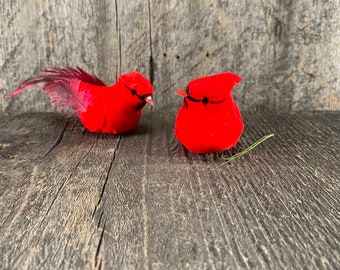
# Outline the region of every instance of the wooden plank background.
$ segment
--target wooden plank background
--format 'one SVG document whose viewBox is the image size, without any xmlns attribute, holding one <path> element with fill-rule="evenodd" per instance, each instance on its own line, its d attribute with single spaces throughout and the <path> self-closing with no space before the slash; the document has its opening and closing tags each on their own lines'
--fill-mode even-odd
<svg viewBox="0 0 340 270">
<path fill-rule="evenodd" d="M 132 132 L 120 136 L 96 134 L 87 131 L 79 122 L 55 113 L 27 113 L 17 116 L 0 115 L 0 269 L 229 269 L 340 269 L 340 248 L 339 229 L 340 121 L 339 112 L 262 114 L 250 112 L 244 114 L 246 129 L 238 145 L 232 151 L 240 151 L 263 135 L 273 132 L 275 136 L 252 152 L 220 170 L 213 170 L 220 162 L 220 158 L 212 155 L 199 156 L 192 154 L 186 157 L 173 133 L 174 113 L 162 112 L 146 112 L 142 117 L 140 125 Z"/>
<path fill-rule="evenodd" d="M 340 93 L 338 79 L 339 71 L 339 0 L 250 0 L 166 1 L 144 0 L 56 0 L 0 0 L 0 269 L 42 268 L 47 269 L 226 269 L 281 269 L 340 269 L 339 204 Z M 138 127 L 127 134 L 116 136 L 90 133 L 75 118 L 65 118 L 63 113 L 49 113 L 52 109 L 47 96 L 36 88 L 10 100 L 4 98 L 23 80 L 48 66 L 79 66 L 103 79 L 106 83 L 114 83 L 119 74 L 136 70 L 149 77 L 155 88 L 155 110 L 145 109 Z M 173 132 L 176 111 L 182 100 L 173 94 L 174 90 L 184 87 L 190 79 L 228 70 L 237 73 L 245 80 L 235 88 L 233 93 L 243 113 L 245 129 L 239 143 L 228 155 L 241 151 L 265 134 L 275 133 L 275 137 L 244 157 L 218 171 L 213 169 L 221 162 L 218 155 L 185 155 Z"/>
<path fill-rule="evenodd" d="M 93 72 L 108 83 L 113 83 L 119 74 L 133 70 L 137 70 L 149 77 L 154 85 L 155 91 L 156 109 L 166 109 L 180 104 L 181 100 L 172 94 L 174 90 L 184 87 L 188 81 L 197 77 L 228 70 L 238 73 L 245 81 L 234 90 L 234 95 L 242 110 L 277 110 L 282 111 L 319 109 L 336 110 L 340 108 L 340 97 L 338 80 L 339 68 L 339 1 L 246 0 L 242 2 L 235 0 L 183 1 L 175 0 L 163 1 L 141 0 L 130 1 L 118 0 L 107 1 L 83 0 L 68 0 L 62 1 L 46 0 L 14 1 L 0 0 L 0 112 L 51 111 L 48 98 L 44 93 L 32 90 L 17 98 L 9 101 L 4 98 L 21 81 L 39 70 L 50 66 L 79 65 L 89 72 Z"/>
</svg>

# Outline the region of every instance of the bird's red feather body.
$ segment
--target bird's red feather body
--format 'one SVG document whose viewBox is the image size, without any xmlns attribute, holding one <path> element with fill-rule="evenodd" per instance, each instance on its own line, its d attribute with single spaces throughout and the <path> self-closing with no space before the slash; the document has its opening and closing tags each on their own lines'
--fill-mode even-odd
<svg viewBox="0 0 340 270">
<path fill-rule="evenodd" d="M 107 86 L 95 76 L 87 73 L 79 68 L 76 69 L 68 67 L 66 68 L 55 68 L 41 71 L 36 75 L 22 82 L 13 93 L 7 97 L 15 96 L 30 87 L 40 83 L 44 83 L 43 90 L 51 97 L 51 103 L 59 109 L 64 109 L 70 107 L 78 114 L 80 120 L 85 127 L 93 132 L 116 134 L 124 133 L 134 128 L 138 123 L 141 115 L 141 111 L 146 103 L 153 104 L 152 99 L 153 91 L 151 83 L 143 76 L 137 72 L 132 72 L 121 75 L 118 79 L 117 83 L 111 86 Z"/>
<path fill-rule="evenodd" d="M 231 91 L 235 84 L 241 81 L 240 77 L 230 72 L 218 74 L 197 79 L 189 82 L 187 89 L 179 91 L 180 95 L 184 95 L 184 101 L 178 113 L 175 124 L 175 134 L 179 141 L 190 151 L 202 154 L 223 151 L 235 146 L 241 135 L 244 127 L 241 114 L 231 95 Z"/>
<path fill-rule="evenodd" d="M 118 134 L 124 133 L 134 128 L 139 122 L 141 115 L 141 109 L 136 109 L 138 105 L 143 102 L 136 96 L 131 95 L 130 91 L 121 83 L 119 82 L 114 85 L 108 87 L 98 86 L 91 86 L 85 83 L 81 83 L 80 86 L 81 91 L 88 91 L 87 95 L 92 97 L 90 102 L 87 107 L 87 110 L 79 113 L 79 118 L 85 127 L 94 132 Z"/>
</svg>

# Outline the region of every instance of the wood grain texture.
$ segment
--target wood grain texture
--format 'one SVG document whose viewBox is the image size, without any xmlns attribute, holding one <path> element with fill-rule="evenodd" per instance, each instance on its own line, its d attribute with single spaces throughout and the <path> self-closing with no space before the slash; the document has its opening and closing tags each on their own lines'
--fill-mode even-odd
<svg viewBox="0 0 340 270">
<path fill-rule="evenodd" d="M 0 112 L 52 111 L 46 95 L 34 89 L 13 100 L 5 100 L 5 95 L 12 91 L 18 83 L 42 69 L 51 66 L 78 65 L 90 72 L 95 73 L 107 83 L 113 83 L 119 74 L 136 69 L 148 77 L 154 84 L 156 93 L 155 99 L 160 109 L 181 102 L 172 94 L 175 89 L 182 88 L 191 80 L 197 77 L 229 70 L 238 73 L 245 81 L 233 92 L 242 109 L 271 111 L 276 110 L 309 110 L 313 109 L 336 110 L 340 109 L 340 91 L 338 83 L 339 65 L 339 47 L 338 22 L 339 5 L 338 0 L 322 1 L 292 1 L 264 0 L 254 1 L 248 0 L 241 3 L 235 0 L 183 1 L 160 1 L 146 0 L 130 1 L 114 0 L 96 1 L 92 0 L 42 1 L 10 1 L 0 0 Z"/>
<path fill-rule="evenodd" d="M 47 113 L 28 113 L 16 116 L 0 115 L 0 264 L 2 269 L 32 268 L 51 269 L 69 268 L 76 269 L 218 269 L 278 269 L 282 268 L 301 269 L 340 269 L 339 252 L 339 180 L 340 116 L 338 112 L 282 113 L 278 114 L 244 113 L 245 130 L 238 145 L 229 154 L 240 151 L 265 134 L 274 133 L 275 136 L 245 156 L 219 170 L 213 170 L 220 161 L 219 156 L 209 155 L 200 156 L 190 153 L 186 158 L 173 133 L 173 123 L 175 112 L 158 113 L 146 111 L 136 129 L 128 134 L 120 136 L 99 135 L 87 132 L 76 119 L 65 119 L 61 114 Z"/>
</svg>

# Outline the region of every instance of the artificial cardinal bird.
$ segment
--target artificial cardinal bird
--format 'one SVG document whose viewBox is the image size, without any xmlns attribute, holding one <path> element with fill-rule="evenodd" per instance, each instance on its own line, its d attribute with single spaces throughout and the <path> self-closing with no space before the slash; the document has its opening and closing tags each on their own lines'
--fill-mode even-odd
<svg viewBox="0 0 340 270">
<path fill-rule="evenodd" d="M 118 79 L 117 83 L 111 86 L 107 86 L 99 79 L 94 75 L 89 74 L 80 68 L 73 68 L 69 67 L 61 68 L 56 67 L 51 69 L 42 70 L 36 75 L 31 77 L 19 84 L 16 90 L 6 97 L 12 97 L 22 92 L 26 89 L 42 82 L 44 91 L 50 96 L 52 105 L 56 106 L 60 110 L 71 107 L 78 116 L 83 125 L 89 130 L 93 132 L 115 134 L 119 134 L 127 132 L 135 127 L 138 123 L 140 119 L 142 109 L 146 103 L 153 105 L 152 94 L 153 96 L 153 89 L 151 83 L 143 76 L 137 72 L 132 72 L 121 75 Z"/>
<path fill-rule="evenodd" d="M 231 91 L 235 85 L 243 80 L 237 75 L 231 72 L 222 73 L 196 79 L 188 83 L 186 89 L 176 91 L 176 93 L 184 98 L 183 103 L 178 113 L 175 124 L 175 134 L 178 140 L 190 151 L 202 154 L 217 152 L 226 150 L 235 146 L 241 135 L 244 127 L 241 115 L 239 110 L 231 95 Z"/>
</svg>

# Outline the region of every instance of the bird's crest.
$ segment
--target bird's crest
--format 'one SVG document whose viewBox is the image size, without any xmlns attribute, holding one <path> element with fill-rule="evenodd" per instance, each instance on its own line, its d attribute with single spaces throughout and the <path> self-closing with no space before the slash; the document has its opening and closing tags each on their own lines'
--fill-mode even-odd
<svg viewBox="0 0 340 270">
<path fill-rule="evenodd" d="M 118 79 L 118 81 L 122 82 L 126 87 L 132 91 L 135 91 L 137 95 L 142 96 L 154 95 L 153 94 L 153 89 L 151 84 L 150 81 L 141 74 L 135 71 L 121 75 Z"/>
<path fill-rule="evenodd" d="M 192 99 L 192 101 L 200 101 L 204 104 L 211 103 L 219 103 L 226 99 L 229 95 L 235 85 L 241 82 L 241 77 L 231 72 L 225 72 L 223 73 L 217 74 L 196 79 L 190 82 L 185 90 L 186 96 L 189 100 Z M 184 92 L 181 93 L 184 94 Z"/>
</svg>

